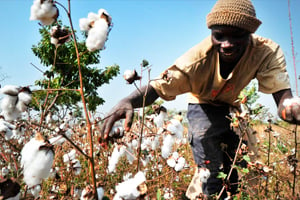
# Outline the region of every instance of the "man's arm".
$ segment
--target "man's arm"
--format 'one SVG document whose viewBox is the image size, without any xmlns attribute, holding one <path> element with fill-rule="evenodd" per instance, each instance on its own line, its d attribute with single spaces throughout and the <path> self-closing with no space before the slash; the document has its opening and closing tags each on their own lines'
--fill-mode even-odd
<svg viewBox="0 0 300 200">
<path fill-rule="evenodd" d="M 134 108 L 139 108 L 143 106 L 143 100 L 145 95 L 145 106 L 147 106 L 153 103 L 159 96 L 151 85 L 147 85 L 149 86 L 144 86 L 140 89 L 135 91 L 117 103 L 111 110 L 104 121 L 101 130 L 101 138 L 102 140 L 106 140 L 115 122 L 121 119 L 125 118 L 125 131 L 129 131 L 132 124 L 132 122 L 134 114 Z"/>
<path fill-rule="evenodd" d="M 279 117 L 286 121 L 291 123 L 300 124 L 300 104 L 299 97 L 295 98 L 294 99 L 290 89 L 286 89 L 273 93 L 273 97 L 277 105 L 278 109 L 278 113 Z"/>
</svg>

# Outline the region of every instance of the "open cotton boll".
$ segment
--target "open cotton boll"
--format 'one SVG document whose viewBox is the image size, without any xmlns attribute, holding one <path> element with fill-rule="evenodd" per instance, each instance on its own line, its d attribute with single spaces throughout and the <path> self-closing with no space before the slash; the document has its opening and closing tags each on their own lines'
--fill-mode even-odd
<svg viewBox="0 0 300 200">
<path fill-rule="evenodd" d="M 174 140 L 175 140 L 173 136 L 168 134 L 168 135 L 165 136 L 163 141 L 163 145 L 161 149 L 161 153 L 163 158 L 165 158 L 165 159 L 169 157 L 172 151 L 173 143 L 174 145 Z"/>
<path fill-rule="evenodd" d="M 0 89 L 0 93 L 7 95 L 13 96 L 17 96 L 19 92 L 20 88 L 19 86 L 11 85 L 5 85 L 4 87 Z"/>
<path fill-rule="evenodd" d="M 178 139 L 181 139 L 183 136 L 183 131 L 184 129 L 180 121 L 176 119 L 171 119 L 169 125 L 168 123 L 167 130 L 169 131 L 173 134 L 175 134 Z"/>
<path fill-rule="evenodd" d="M 36 186 L 30 189 L 31 194 L 36 198 L 38 197 L 41 190 L 41 186 L 40 185 L 36 185 Z"/>
<path fill-rule="evenodd" d="M 180 157 L 177 161 L 177 162 L 174 168 L 176 172 L 177 171 L 181 171 L 184 167 L 186 162 L 184 157 Z"/>
<path fill-rule="evenodd" d="M 85 31 L 86 31 L 90 30 L 91 26 L 90 25 L 90 20 L 86 18 L 82 18 L 79 20 L 79 24 L 80 30 Z"/>
<path fill-rule="evenodd" d="M 138 186 L 145 182 L 146 180 L 145 176 L 143 172 L 139 171 L 134 177 L 116 185 L 116 190 L 117 192 L 113 199 L 114 200 L 124 199 L 125 200 L 132 200 L 138 198 L 140 195 L 140 191 L 138 190 Z"/>
<path fill-rule="evenodd" d="M 21 152 L 21 165 L 23 169 L 24 180 L 25 182 L 28 186 L 30 188 L 37 185 L 41 183 L 42 179 L 46 178 L 49 176 L 54 157 L 54 154 L 52 150 L 48 149 L 46 149 L 45 145 L 47 144 L 42 140 L 40 139 L 41 135 L 37 133 L 35 138 L 32 138 L 29 142 L 25 144 Z"/>
<path fill-rule="evenodd" d="M 5 134 L 5 138 L 6 140 L 10 140 L 11 139 L 13 135 L 13 130 L 17 127 L 13 125 L 8 122 L 7 122 L 2 118 L 0 118 L 0 132 L 3 132 Z"/>
<path fill-rule="evenodd" d="M 202 183 L 206 183 L 209 177 L 210 177 L 210 173 L 209 169 L 205 168 L 200 168 L 199 171 L 200 180 Z"/>
<path fill-rule="evenodd" d="M 72 159 L 72 167 L 74 171 L 75 175 L 79 175 L 81 171 L 82 167 L 79 160 L 78 159 L 74 159 L 73 161 Z"/>
<path fill-rule="evenodd" d="M 100 19 L 100 16 L 95 13 L 91 12 L 89 13 L 88 14 L 87 18 L 89 21 L 89 23 L 94 22 Z"/>
<path fill-rule="evenodd" d="M 160 111 L 160 113 L 158 115 L 154 117 L 154 122 L 157 128 L 162 128 L 164 124 L 164 122 L 167 117 L 167 113 L 163 111 Z"/>
<path fill-rule="evenodd" d="M 64 143 L 66 139 L 62 136 L 60 135 L 57 136 L 49 139 L 50 144 L 55 145 L 60 145 Z"/>
<path fill-rule="evenodd" d="M 174 168 L 176 164 L 176 162 L 174 158 L 172 157 L 168 158 L 167 161 L 168 166 L 170 166 L 172 168 Z"/>
<path fill-rule="evenodd" d="M 46 0 L 41 3 L 41 0 L 35 0 L 32 6 L 31 7 L 31 11 L 30 20 L 39 20 L 41 21 L 43 25 L 50 25 L 57 19 L 58 15 L 58 11 L 57 7 L 51 2 L 52 1 Z"/>
<path fill-rule="evenodd" d="M 98 187 L 97 189 L 98 199 L 101 200 L 103 199 L 104 195 L 104 189 L 102 187 Z"/>
<path fill-rule="evenodd" d="M 1 108 L 2 112 L 13 112 L 15 109 L 18 98 L 16 94 L 16 96 L 15 96 L 8 95 L 4 96 L 1 102 Z"/>
<path fill-rule="evenodd" d="M 63 155 L 63 162 L 69 162 L 75 159 L 76 157 L 76 151 L 77 150 L 73 149 L 68 153 Z"/>
<path fill-rule="evenodd" d="M 119 149 L 120 148 L 116 145 L 113 150 L 112 154 L 109 160 L 108 167 L 108 172 L 110 173 L 115 172 L 115 168 L 119 160 L 125 152 L 124 146 L 123 146 Z"/>
<path fill-rule="evenodd" d="M 107 39 L 108 29 L 108 25 L 106 20 L 102 18 L 96 21 L 95 22 L 93 28 L 90 29 L 88 33 L 88 36 L 86 40 L 86 46 L 89 51 L 93 51 L 101 49 L 103 49 L 105 43 Z"/>
</svg>

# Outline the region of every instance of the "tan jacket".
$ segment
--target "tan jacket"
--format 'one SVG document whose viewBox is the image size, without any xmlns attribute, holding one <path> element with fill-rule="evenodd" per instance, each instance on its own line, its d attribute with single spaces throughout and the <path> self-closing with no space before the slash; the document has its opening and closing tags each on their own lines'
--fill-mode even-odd
<svg viewBox="0 0 300 200">
<path fill-rule="evenodd" d="M 286 62 L 282 51 L 279 45 L 269 39 L 264 38 L 253 34 L 251 43 L 246 50 L 243 56 L 227 79 L 223 79 L 220 74 L 219 58 L 217 50 L 213 48 L 210 36 L 192 48 L 176 60 L 174 64 L 165 71 L 156 79 L 150 82 L 160 97 L 166 100 L 174 100 L 178 94 L 189 93 L 188 98 L 188 103 L 193 103 L 228 104 L 235 106 L 239 105 L 236 101 L 241 90 L 248 85 L 251 80 L 256 78 L 258 81 L 259 91 L 270 94 L 280 90 L 290 88 L 289 76 L 286 70 Z"/>
</svg>

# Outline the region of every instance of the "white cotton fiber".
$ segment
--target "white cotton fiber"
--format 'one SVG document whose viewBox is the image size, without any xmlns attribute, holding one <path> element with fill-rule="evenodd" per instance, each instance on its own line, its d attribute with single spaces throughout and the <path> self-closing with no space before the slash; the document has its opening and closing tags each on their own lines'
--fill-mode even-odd
<svg viewBox="0 0 300 200">
<path fill-rule="evenodd" d="M 69 162 L 75 159 L 76 157 L 76 151 L 77 150 L 73 149 L 68 153 L 63 155 L 63 162 Z"/>
<path fill-rule="evenodd" d="M 157 128 L 162 128 L 164 124 L 164 122 L 167 117 L 167 113 L 163 111 L 160 111 L 159 115 L 155 116 L 154 118 L 154 122 Z"/>
<path fill-rule="evenodd" d="M 30 188 L 36 185 L 41 183 L 41 181 L 49 176 L 54 157 L 54 154 L 52 150 L 39 150 L 40 146 L 44 145 L 46 143 L 43 141 L 37 140 L 36 138 L 32 138 L 29 142 L 25 144 L 21 152 L 21 165 L 23 169 L 24 180 L 25 182 L 28 186 Z"/>
<path fill-rule="evenodd" d="M 176 172 L 177 171 L 181 171 L 184 167 L 186 162 L 184 157 L 179 157 L 179 159 L 178 159 L 176 164 L 174 168 Z"/>
<path fill-rule="evenodd" d="M 163 158 L 167 159 L 170 155 L 171 154 L 173 145 L 175 140 L 173 136 L 168 134 L 168 135 L 165 136 L 163 141 L 163 145 L 161 149 L 161 153 Z"/>
<path fill-rule="evenodd" d="M 51 2 L 47 0 L 43 1 L 43 3 L 41 3 L 41 0 L 35 0 L 33 3 L 32 7 L 31 5 L 31 11 L 30 20 L 39 20 L 41 21 L 43 25 L 50 25 L 55 21 L 57 16 L 58 16 L 58 10 L 55 5 Z"/>
<path fill-rule="evenodd" d="M 108 172 L 110 173 L 115 172 L 115 169 L 118 162 L 120 158 L 124 155 L 125 151 L 124 146 L 123 146 L 119 149 L 117 145 L 116 145 L 113 150 L 112 154 L 109 159 L 108 168 Z"/>
<path fill-rule="evenodd" d="M 106 20 L 102 18 L 96 21 L 95 21 L 94 25 L 88 32 L 88 36 L 86 40 L 86 44 L 87 48 L 89 51 L 93 51 L 101 49 L 103 49 L 105 43 L 107 39 L 108 29 L 108 25 Z"/>
<path fill-rule="evenodd" d="M 5 134 L 5 138 L 6 140 L 10 140 L 11 139 L 13 135 L 13 131 L 16 127 L 8 122 L 7 122 L 3 119 L 1 117 L 0 122 L 0 132 L 3 132 Z"/>
<path fill-rule="evenodd" d="M 181 139 L 183 136 L 183 130 L 184 130 L 183 126 L 179 120 L 175 119 L 171 119 L 169 125 L 168 123 L 167 130 L 169 131 L 173 134 L 175 134 L 178 139 Z"/>
<path fill-rule="evenodd" d="M 11 85 L 6 85 L 0 89 L 0 93 L 7 95 L 13 96 L 17 96 L 20 89 L 20 88 L 19 86 Z"/>
<path fill-rule="evenodd" d="M 117 192 L 113 199 L 114 200 L 124 199 L 125 200 L 132 200 L 138 198 L 140 195 L 140 193 L 137 188 L 138 188 L 139 185 L 146 181 L 146 180 L 145 176 L 143 172 L 138 172 L 134 177 L 116 185 L 116 190 Z"/>
<path fill-rule="evenodd" d="M 209 177 L 210 177 L 210 173 L 209 169 L 205 168 L 200 168 L 199 171 L 200 180 L 202 183 L 206 183 Z"/>
<path fill-rule="evenodd" d="M 85 18 L 82 18 L 79 20 L 79 24 L 80 30 L 84 31 L 88 31 L 91 27 L 90 28 L 90 23 L 89 19 Z"/>
</svg>

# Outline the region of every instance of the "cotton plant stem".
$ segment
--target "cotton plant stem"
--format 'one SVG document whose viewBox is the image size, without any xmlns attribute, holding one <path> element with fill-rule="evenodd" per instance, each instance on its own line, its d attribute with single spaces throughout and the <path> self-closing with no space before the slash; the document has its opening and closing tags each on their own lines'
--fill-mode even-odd
<svg viewBox="0 0 300 200">
<path fill-rule="evenodd" d="M 293 188 L 292 192 L 293 196 L 297 195 L 295 193 L 296 184 L 297 172 L 297 162 L 294 166 L 293 177 Z M 294 142 L 295 140 L 295 159 L 297 159 L 297 153 L 298 149 L 297 151 L 298 146 L 297 137 L 297 126 L 296 124 L 294 131 L 293 130 L 295 139 Z"/>
<path fill-rule="evenodd" d="M 64 8 L 67 14 L 70 24 L 71 30 L 71 34 L 74 40 L 75 51 L 76 51 L 78 69 L 80 85 L 80 92 L 84 111 L 87 125 L 87 130 L 90 149 L 88 162 L 89 161 L 90 172 L 92 180 L 93 189 L 94 197 L 97 200 L 98 200 L 97 188 L 95 174 L 95 168 L 93 152 L 93 145 L 92 130 L 87 108 L 84 95 L 83 85 L 82 70 L 81 72 L 80 58 L 78 49 L 77 42 L 73 26 L 73 23 L 71 17 L 71 5 L 70 0 L 68 0 L 68 9 L 67 9 L 62 5 L 57 2 L 55 2 Z"/>
<path fill-rule="evenodd" d="M 233 161 L 232 166 L 226 178 L 226 180 L 229 180 L 230 177 L 234 168 L 235 164 L 237 160 L 238 155 L 239 154 L 235 153 L 235 156 Z M 226 185 L 224 185 L 221 190 L 217 197 L 217 200 L 218 200 L 220 199 L 223 192 L 224 192 L 225 188 Z M 241 136 L 240 138 L 237 150 L 237 152 L 236 150 L 237 153 L 240 148 L 242 143 L 243 138 Z"/>
</svg>

